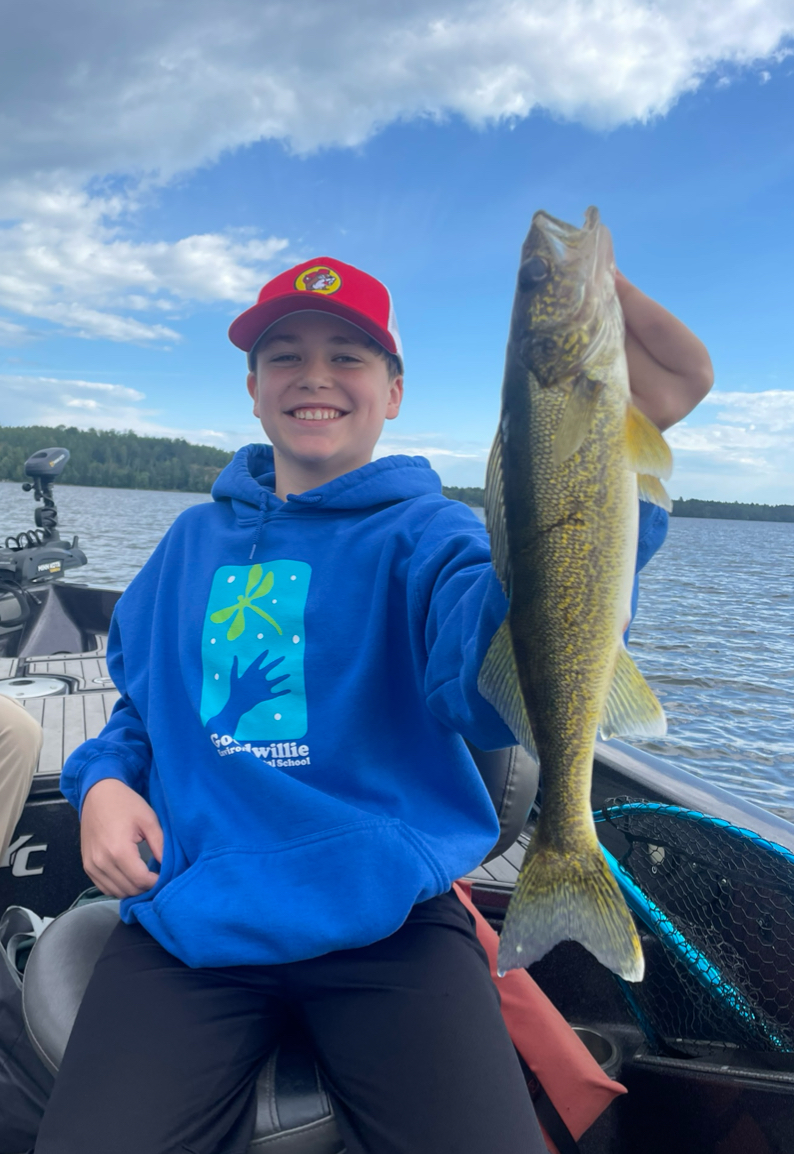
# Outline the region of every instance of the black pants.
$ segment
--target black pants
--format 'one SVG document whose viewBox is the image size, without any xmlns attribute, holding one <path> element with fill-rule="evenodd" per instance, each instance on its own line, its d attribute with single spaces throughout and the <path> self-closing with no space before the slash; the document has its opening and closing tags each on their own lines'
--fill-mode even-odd
<svg viewBox="0 0 794 1154">
<path fill-rule="evenodd" d="M 515 1052 L 501 1017 L 496 990 L 467 912 L 451 892 L 416 906 L 399 932 L 373 945 L 285 965 L 190 969 L 166 951 L 140 926 L 120 924 L 109 939 L 85 994 L 39 1135 L 35 1154 L 228 1154 L 244 1154 L 253 1132 L 256 1075 L 275 1045 L 288 1013 L 300 1015 L 316 1048 L 348 1154 L 545 1154 L 546 1150 Z"/>
</svg>

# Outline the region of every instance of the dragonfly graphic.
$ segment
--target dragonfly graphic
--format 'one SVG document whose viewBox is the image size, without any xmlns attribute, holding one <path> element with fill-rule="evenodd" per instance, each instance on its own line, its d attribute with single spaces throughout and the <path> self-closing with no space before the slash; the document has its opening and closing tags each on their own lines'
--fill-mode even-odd
<svg viewBox="0 0 794 1154">
<path fill-rule="evenodd" d="M 236 604 L 217 611 L 210 615 L 210 621 L 220 625 L 234 615 L 227 634 L 227 639 L 233 641 L 242 634 L 245 628 L 245 610 L 250 609 L 273 626 L 279 635 L 283 634 L 282 627 L 266 612 L 251 602 L 269 593 L 274 583 L 274 575 L 272 570 L 263 576 L 262 566 L 258 564 L 251 567 L 248 578 L 244 595 L 238 595 Z"/>
</svg>

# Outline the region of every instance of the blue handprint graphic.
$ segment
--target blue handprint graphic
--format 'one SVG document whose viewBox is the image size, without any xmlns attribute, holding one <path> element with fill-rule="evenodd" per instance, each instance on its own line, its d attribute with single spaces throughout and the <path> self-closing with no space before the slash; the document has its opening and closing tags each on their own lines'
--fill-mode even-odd
<svg viewBox="0 0 794 1154">
<path fill-rule="evenodd" d="M 265 664 L 269 652 L 265 650 L 260 661 L 255 659 L 241 676 L 238 672 L 238 656 L 234 656 L 230 673 L 230 692 L 228 700 L 220 713 L 206 722 L 206 729 L 211 732 L 234 735 L 242 716 L 260 703 L 284 696 L 291 691 L 287 688 L 276 692 L 275 687 L 289 678 L 290 673 L 284 673 L 270 680 L 267 675 L 285 660 L 282 656 Z"/>
<path fill-rule="evenodd" d="M 304 673 L 304 612 L 312 569 L 305 561 L 277 560 L 249 566 L 223 566 L 215 572 L 206 609 L 202 637 L 202 691 L 200 708 L 202 723 L 212 731 L 242 741 L 293 740 L 305 736 L 308 726 Z"/>
</svg>

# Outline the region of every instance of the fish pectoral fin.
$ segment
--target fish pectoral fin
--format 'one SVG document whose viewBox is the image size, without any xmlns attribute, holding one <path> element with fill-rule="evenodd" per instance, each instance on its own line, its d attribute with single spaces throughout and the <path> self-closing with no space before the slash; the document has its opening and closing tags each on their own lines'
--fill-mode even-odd
<svg viewBox="0 0 794 1154">
<path fill-rule="evenodd" d="M 507 536 L 504 495 L 501 427 L 497 432 L 489 456 L 486 475 L 485 498 L 485 520 L 490 539 L 492 563 L 506 595 L 509 596 L 511 579 L 511 569 Z"/>
<path fill-rule="evenodd" d="M 621 643 L 617 657 L 612 681 L 600 723 L 601 734 L 605 740 L 618 735 L 653 736 L 664 736 L 667 731 L 666 719 L 663 708 L 625 648 Z"/>
<path fill-rule="evenodd" d="M 532 758 L 537 759 L 537 752 L 521 691 L 513 646 L 507 616 L 491 641 L 478 678 L 478 691 L 498 712 L 517 740 Z"/>
<path fill-rule="evenodd" d="M 585 947 L 605 966 L 628 981 L 641 981 L 644 971 L 644 960 L 637 930 L 616 880 L 597 842 L 569 853 L 559 852 L 547 844 L 536 844 L 537 832 L 529 848 L 515 889 L 509 904 L 499 944 L 497 965 L 500 976 L 511 969 L 527 966 L 538 960 L 561 941 L 575 940 Z"/>
<path fill-rule="evenodd" d="M 637 477 L 639 498 L 658 506 L 672 513 L 672 502 L 665 488 L 659 479 L 646 473 L 638 473 Z"/>
<path fill-rule="evenodd" d="M 581 373 L 574 380 L 557 429 L 554 435 L 552 447 L 552 463 L 556 467 L 573 455 L 580 447 L 591 425 L 599 397 L 604 388 L 604 382 L 590 379 L 586 374 Z"/>
<path fill-rule="evenodd" d="M 647 474 L 658 478 L 669 479 L 673 466 L 672 452 L 657 426 L 630 401 L 627 405 L 626 420 L 626 443 L 629 469 L 638 473 Z"/>
</svg>

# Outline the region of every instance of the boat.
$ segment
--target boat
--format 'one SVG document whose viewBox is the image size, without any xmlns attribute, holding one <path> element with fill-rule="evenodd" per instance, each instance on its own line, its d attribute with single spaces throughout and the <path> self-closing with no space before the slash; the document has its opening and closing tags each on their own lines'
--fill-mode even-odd
<svg viewBox="0 0 794 1154">
<path fill-rule="evenodd" d="M 554 1134 L 560 1154 L 668 1154 L 672 1149 L 707 1154 L 783 1154 L 794 1149 L 794 825 L 650 754 L 614 739 L 596 747 L 591 799 L 599 837 L 640 929 L 647 969 L 643 983 L 632 986 L 616 978 L 575 942 L 563 942 L 529 970 L 535 980 L 580 1036 L 605 1070 L 628 1088 L 578 1141 Z M 42 1062 L 54 1071 L 91 966 L 117 916 L 114 901 L 91 902 L 64 914 L 91 885 L 81 866 L 77 815 L 58 790 L 60 768 L 73 748 L 101 731 L 118 695 L 108 675 L 105 649 L 112 611 L 120 593 L 64 578 L 86 561 L 78 542 L 59 538 L 52 485 L 69 458 L 55 459 L 61 450 L 43 450 L 27 462 L 28 486 L 42 503 L 35 532 L 10 540 L 0 552 L 0 692 L 11 692 L 44 727 L 44 744 L 27 805 L 0 867 L 0 910 L 19 905 L 56 920 L 32 952 L 23 989 L 28 1028 Z M 306 1040 L 291 1033 L 261 1075 L 255 1151 L 276 1140 L 295 1154 L 340 1154 L 342 1146 Z M 530 765 L 517 775 L 515 750 L 485 757 L 480 769 L 500 806 L 509 792 L 514 802 L 495 854 L 468 877 L 475 906 L 498 932 L 543 798 Z"/>
</svg>

